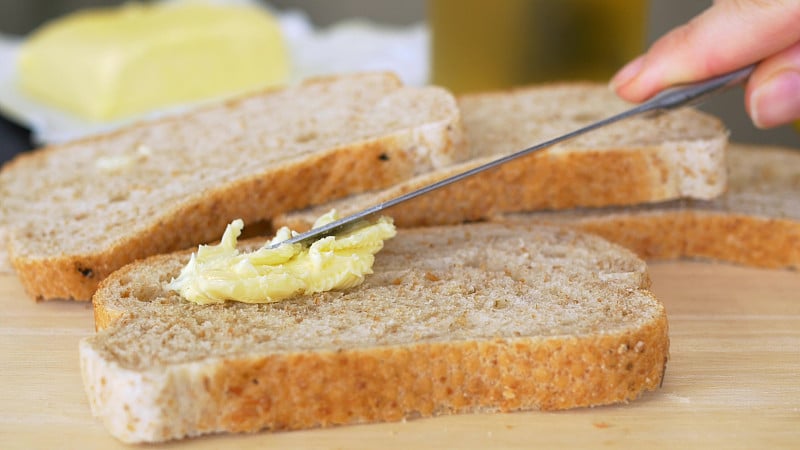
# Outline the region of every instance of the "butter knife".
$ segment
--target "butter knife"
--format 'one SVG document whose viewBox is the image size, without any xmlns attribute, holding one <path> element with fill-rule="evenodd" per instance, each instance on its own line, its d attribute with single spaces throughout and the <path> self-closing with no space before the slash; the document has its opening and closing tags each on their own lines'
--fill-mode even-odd
<svg viewBox="0 0 800 450">
<path fill-rule="evenodd" d="M 711 96 L 743 83 L 753 71 L 755 64 L 741 69 L 698 82 L 676 86 L 663 91 L 651 99 L 622 112 L 598 121 L 560 136 L 532 146 L 481 165 L 368 208 L 320 227 L 299 234 L 287 240 L 273 244 L 268 248 L 275 248 L 284 244 L 301 244 L 308 245 L 324 237 L 350 231 L 366 224 L 372 216 L 386 209 L 506 163 L 521 157 L 544 149 L 600 128 L 632 117 L 646 115 L 656 115 L 680 107 L 701 103 Z"/>
</svg>

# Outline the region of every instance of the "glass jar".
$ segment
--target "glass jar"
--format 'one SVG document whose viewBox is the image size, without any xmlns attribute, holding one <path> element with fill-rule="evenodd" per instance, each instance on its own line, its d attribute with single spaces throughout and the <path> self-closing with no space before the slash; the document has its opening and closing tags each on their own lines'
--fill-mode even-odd
<svg viewBox="0 0 800 450">
<path fill-rule="evenodd" d="M 538 82 L 575 79 L 606 81 L 627 62 L 645 50 L 648 8 L 648 0 L 427 0 L 428 23 L 431 31 L 431 82 L 448 88 L 457 93 L 510 87 Z"/>
</svg>

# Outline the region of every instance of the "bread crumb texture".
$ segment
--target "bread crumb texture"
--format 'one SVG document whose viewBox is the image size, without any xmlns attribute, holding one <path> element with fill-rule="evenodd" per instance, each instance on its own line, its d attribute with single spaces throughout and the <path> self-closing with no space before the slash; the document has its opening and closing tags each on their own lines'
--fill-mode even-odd
<svg viewBox="0 0 800 450">
<path fill-rule="evenodd" d="M 628 401 L 660 385 L 668 354 L 667 320 L 663 307 L 647 289 L 649 281 L 644 263 L 628 251 L 593 236 L 555 228 L 480 224 L 401 231 L 376 257 L 375 272 L 360 286 L 346 290 L 305 296 L 273 304 L 247 305 L 233 302 L 202 307 L 185 301 L 164 287 L 186 261 L 188 254 L 161 256 L 130 265 L 108 278 L 94 297 L 98 334 L 81 342 L 81 357 L 84 380 L 92 408 L 115 436 L 127 442 L 160 441 L 207 433 L 297 429 L 344 424 L 389 421 L 475 411 L 553 410 Z"/>
</svg>

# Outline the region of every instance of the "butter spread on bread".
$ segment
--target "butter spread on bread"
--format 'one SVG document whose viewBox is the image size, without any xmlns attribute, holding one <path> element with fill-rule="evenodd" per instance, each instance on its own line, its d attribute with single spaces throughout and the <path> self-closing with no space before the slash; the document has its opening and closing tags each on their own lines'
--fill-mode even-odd
<svg viewBox="0 0 800 450">
<path fill-rule="evenodd" d="M 251 303 L 272 303 L 299 295 L 354 287 L 362 283 L 366 274 L 372 273 L 374 254 L 382 249 L 384 240 L 395 237 L 396 231 L 391 219 L 383 217 L 376 222 L 337 236 L 329 236 L 319 240 L 307 247 L 300 244 L 282 245 L 275 248 L 269 247 L 288 239 L 295 233 L 284 226 L 273 239 L 255 251 L 241 253 L 237 248 L 237 240 L 243 228 L 243 221 L 239 218 L 228 225 L 220 242 L 213 246 L 201 245 L 178 276 L 169 285 L 170 289 L 179 292 L 184 299 L 199 304 L 222 303 L 229 300 Z M 323 226 L 338 219 L 333 210 L 318 219 L 313 227 Z"/>
<path fill-rule="evenodd" d="M 22 46 L 18 63 L 20 87 L 32 97 L 90 120 L 106 120 L 129 116 L 169 105 L 211 98 L 284 83 L 289 75 L 288 57 L 278 22 L 262 8 L 240 5 L 221 5 L 182 2 L 175 4 L 147 4 L 132 3 L 116 8 L 101 8 L 84 10 L 56 20 L 36 31 Z"/>
<path fill-rule="evenodd" d="M 95 162 L 95 167 L 98 171 L 107 173 L 120 172 L 130 169 L 138 162 L 147 159 L 152 153 L 152 149 L 145 145 L 140 145 L 133 151 L 116 155 L 99 157 Z"/>
</svg>

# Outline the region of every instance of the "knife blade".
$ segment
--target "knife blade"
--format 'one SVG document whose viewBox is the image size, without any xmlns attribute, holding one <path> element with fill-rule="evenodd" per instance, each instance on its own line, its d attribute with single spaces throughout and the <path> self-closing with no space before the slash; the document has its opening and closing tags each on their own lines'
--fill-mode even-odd
<svg viewBox="0 0 800 450">
<path fill-rule="evenodd" d="M 651 99 L 621 112 L 562 135 L 496 159 L 480 166 L 473 168 L 386 201 L 330 223 L 296 235 L 287 240 L 272 244 L 267 248 L 276 248 L 285 244 L 298 244 L 309 245 L 315 241 L 331 235 L 339 234 L 356 229 L 368 223 L 371 217 L 389 208 L 454 183 L 527 155 L 620 121 L 637 116 L 656 115 L 679 107 L 698 104 L 712 96 L 744 82 L 752 72 L 755 64 L 747 67 L 698 82 L 676 86 L 663 91 Z"/>
</svg>

